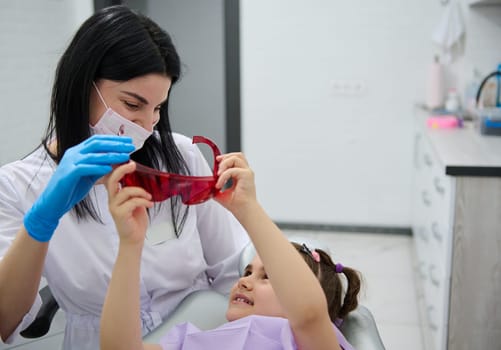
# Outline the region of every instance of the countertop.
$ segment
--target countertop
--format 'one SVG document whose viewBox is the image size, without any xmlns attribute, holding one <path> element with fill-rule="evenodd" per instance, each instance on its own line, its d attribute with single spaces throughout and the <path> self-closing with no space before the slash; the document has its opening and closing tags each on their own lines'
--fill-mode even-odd
<svg viewBox="0 0 501 350">
<path fill-rule="evenodd" d="M 419 118 L 419 122 L 441 162 L 445 167 L 445 174 L 453 176 L 482 176 L 501 177 L 501 136 L 486 135 L 482 135 L 474 123 L 475 122 L 464 122 L 463 128 L 439 129 L 433 129 L 426 126 L 426 118 Z"/>
</svg>

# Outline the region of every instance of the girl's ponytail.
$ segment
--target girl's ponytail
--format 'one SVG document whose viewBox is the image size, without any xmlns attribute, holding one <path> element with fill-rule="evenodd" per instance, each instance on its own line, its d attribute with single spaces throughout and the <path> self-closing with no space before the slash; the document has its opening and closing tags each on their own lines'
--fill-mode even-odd
<svg viewBox="0 0 501 350">
<path fill-rule="evenodd" d="M 357 308 L 358 304 L 358 295 L 360 291 L 361 284 L 361 280 L 359 272 L 355 270 L 348 267 L 344 267 L 342 272 L 345 276 L 347 280 L 347 289 L 343 301 L 341 308 L 337 317 L 343 319 L 350 312 Z"/>
<path fill-rule="evenodd" d="M 361 286 L 361 277 L 359 272 L 349 267 L 346 267 L 339 263 L 334 263 L 329 254 L 320 249 L 313 249 L 304 244 L 300 244 L 292 242 L 307 264 L 318 279 L 326 297 L 328 306 L 328 310 L 331 321 L 336 324 L 350 312 L 357 308 L 358 304 L 358 296 Z M 346 278 L 346 292 L 341 277 L 342 273 Z"/>
</svg>

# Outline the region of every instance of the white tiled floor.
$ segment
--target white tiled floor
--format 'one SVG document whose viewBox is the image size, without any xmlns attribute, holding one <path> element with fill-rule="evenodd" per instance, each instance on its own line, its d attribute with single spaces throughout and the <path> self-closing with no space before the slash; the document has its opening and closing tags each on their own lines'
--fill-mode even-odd
<svg viewBox="0 0 501 350">
<path fill-rule="evenodd" d="M 424 349 L 417 303 L 417 296 L 413 268 L 413 244 L 411 236 L 381 234 L 321 232 L 287 230 L 286 233 L 292 237 L 297 236 L 304 236 L 328 245 L 334 261 L 359 270 L 363 275 L 365 286 L 362 293 L 360 302 L 371 310 L 375 318 L 380 334 L 387 350 L 395 349 L 420 350 Z"/>
</svg>

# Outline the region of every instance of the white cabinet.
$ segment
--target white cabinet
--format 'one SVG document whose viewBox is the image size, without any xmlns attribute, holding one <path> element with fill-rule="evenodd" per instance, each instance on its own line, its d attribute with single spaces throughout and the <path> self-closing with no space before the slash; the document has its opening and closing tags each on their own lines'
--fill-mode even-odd
<svg viewBox="0 0 501 350">
<path fill-rule="evenodd" d="M 427 340 L 435 349 L 444 349 L 446 340 L 449 288 L 448 282 L 451 272 L 450 253 L 452 230 L 454 194 L 455 179 L 445 175 L 441 169 L 441 165 L 430 144 L 422 133 L 417 133 L 416 138 L 416 144 L 414 164 L 415 175 L 413 205 L 413 222 L 412 226 L 417 256 L 417 266 L 422 295 L 421 303 L 424 333 Z"/>
<path fill-rule="evenodd" d="M 416 251 L 416 273 L 418 282 L 420 311 L 426 347 L 437 350 L 448 349 L 501 349 L 501 141 L 501 137 L 482 136 L 469 125 L 465 129 L 449 130 L 433 130 L 417 127 L 414 160 L 414 177 L 412 226 Z M 424 125 L 423 119 L 418 124 Z"/>
</svg>

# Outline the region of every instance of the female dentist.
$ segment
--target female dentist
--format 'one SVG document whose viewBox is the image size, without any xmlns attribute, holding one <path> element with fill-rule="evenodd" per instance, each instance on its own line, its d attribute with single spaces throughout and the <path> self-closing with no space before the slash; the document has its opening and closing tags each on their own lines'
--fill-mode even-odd
<svg viewBox="0 0 501 350">
<path fill-rule="evenodd" d="M 82 24 L 62 56 L 57 68 L 52 93 L 50 121 L 41 146 L 24 158 L 0 168 L 0 336 L 3 342 L 10 343 L 30 324 L 42 304 L 37 291 L 42 277 L 46 279 L 55 298 L 67 317 L 63 349 L 98 349 L 100 315 L 118 248 L 118 235 L 108 208 L 108 197 L 101 178 L 110 172 L 114 166 L 132 159 L 139 163 L 172 173 L 192 175 L 210 175 L 209 165 L 189 138 L 171 132 L 168 114 L 169 93 L 180 76 L 180 60 L 168 34 L 149 18 L 138 14 L 123 6 L 113 6 L 97 12 Z M 227 294 L 238 275 L 238 256 L 248 241 L 246 233 L 230 212 L 212 200 L 193 206 L 184 205 L 178 197 L 173 197 L 149 210 L 150 226 L 169 227 L 173 234 L 160 242 L 147 240 L 141 263 L 141 323 L 143 335 L 152 330 L 173 310 L 184 297 L 196 290 L 212 288 Z M 117 136 L 116 122 L 127 137 Z"/>
</svg>

